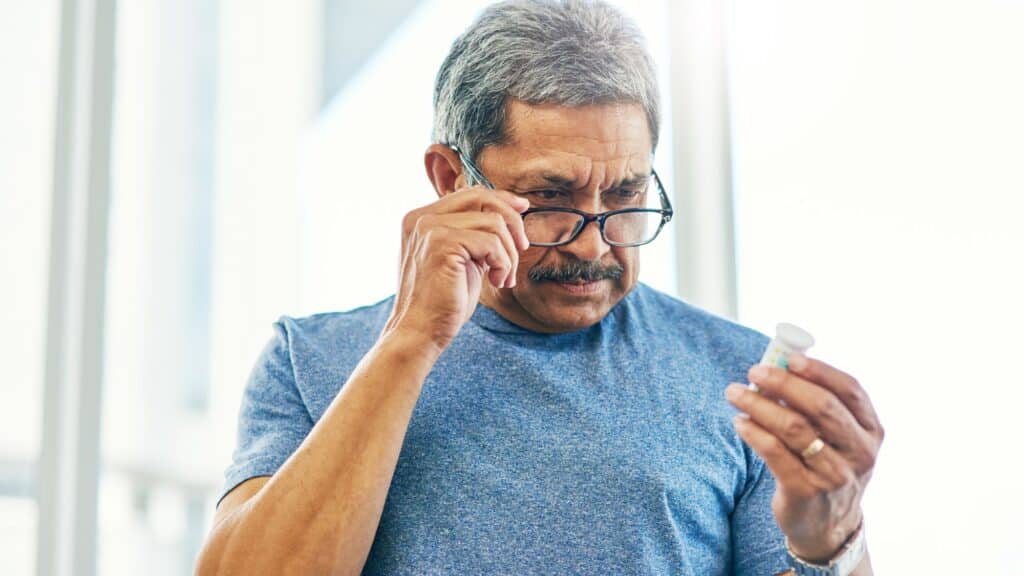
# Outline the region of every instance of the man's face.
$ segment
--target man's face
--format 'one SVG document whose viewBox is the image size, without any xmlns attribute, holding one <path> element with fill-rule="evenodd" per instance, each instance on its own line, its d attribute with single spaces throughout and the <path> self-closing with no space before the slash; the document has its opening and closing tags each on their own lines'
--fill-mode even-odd
<svg viewBox="0 0 1024 576">
<path fill-rule="evenodd" d="M 651 173 L 651 137 L 645 112 L 638 104 L 620 104 L 568 107 L 553 105 L 530 105 L 514 100 L 507 104 L 507 127 L 511 138 L 508 144 L 486 147 L 476 164 L 495 187 L 528 197 L 535 208 L 563 204 L 592 214 L 623 207 L 615 196 L 625 183 L 646 177 Z M 638 247 L 611 247 L 602 239 L 597 222 L 592 222 L 569 244 L 553 247 L 531 247 L 521 255 L 514 288 L 500 290 L 486 284 L 480 299 L 514 323 L 538 332 L 563 332 L 581 329 L 599 322 L 634 286 L 639 272 Z"/>
</svg>

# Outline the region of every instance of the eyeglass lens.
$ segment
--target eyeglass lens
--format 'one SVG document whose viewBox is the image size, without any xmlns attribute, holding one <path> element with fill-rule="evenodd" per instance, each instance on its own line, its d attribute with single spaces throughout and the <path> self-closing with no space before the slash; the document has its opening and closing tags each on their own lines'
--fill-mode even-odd
<svg viewBox="0 0 1024 576">
<path fill-rule="evenodd" d="M 549 212 L 541 211 L 525 215 L 524 224 L 527 237 L 534 244 L 556 244 L 568 242 L 584 223 L 584 217 L 576 213 L 555 211 Z M 609 215 L 604 221 L 604 241 L 616 244 L 640 244 L 650 241 L 658 232 L 662 215 L 657 212 L 626 212 Z"/>
</svg>

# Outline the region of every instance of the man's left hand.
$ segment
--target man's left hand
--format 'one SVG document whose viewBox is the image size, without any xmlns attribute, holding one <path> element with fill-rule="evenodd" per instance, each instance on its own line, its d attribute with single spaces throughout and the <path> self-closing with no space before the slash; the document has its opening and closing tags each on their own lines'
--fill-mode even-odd
<svg viewBox="0 0 1024 576">
<path fill-rule="evenodd" d="M 741 384 L 732 384 L 725 390 L 728 400 L 745 414 L 738 415 L 735 424 L 740 437 L 760 455 L 776 478 L 777 488 L 772 504 L 774 514 L 794 553 L 810 562 L 825 563 L 835 556 L 862 521 L 861 500 L 873 470 L 884 433 L 868 395 L 853 377 L 824 363 L 798 354 L 789 357 L 789 370 L 761 365 L 752 367 L 747 377 L 761 389 L 758 393 Z M 812 446 L 818 437 L 825 443 L 817 452 Z"/>
</svg>

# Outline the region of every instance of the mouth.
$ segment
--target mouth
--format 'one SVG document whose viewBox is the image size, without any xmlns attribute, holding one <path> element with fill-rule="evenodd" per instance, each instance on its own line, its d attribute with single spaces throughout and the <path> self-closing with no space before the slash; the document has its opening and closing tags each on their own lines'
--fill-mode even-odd
<svg viewBox="0 0 1024 576">
<path fill-rule="evenodd" d="M 596 281 L 585 281 L 563 282 L 552 282 L 557 286 L 563 290 L 571 294 L 580 295 L 591 294 L 597 292 L 601 287 L 603 280 Z"/>
</svg>

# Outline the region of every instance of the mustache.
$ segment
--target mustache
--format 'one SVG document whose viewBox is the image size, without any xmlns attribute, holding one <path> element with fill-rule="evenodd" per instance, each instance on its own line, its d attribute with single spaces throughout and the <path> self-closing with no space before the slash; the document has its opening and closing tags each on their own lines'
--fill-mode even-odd
<svg viewBox="0 0 1024 576">
<path fill-rule="evenodd" d="M 591 282 L 608 279 L 613 280 L 620 280 L 624 274 L 624 268 L 616 263 L 607 265 L 591 261 L 574 261 L 565 265 L 559 266 L 539 266 L 529 270 L 528 277 L 532 282 L 542 282 L 546 281 L 557 282 Z"/>
</svg>

